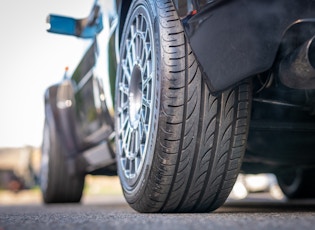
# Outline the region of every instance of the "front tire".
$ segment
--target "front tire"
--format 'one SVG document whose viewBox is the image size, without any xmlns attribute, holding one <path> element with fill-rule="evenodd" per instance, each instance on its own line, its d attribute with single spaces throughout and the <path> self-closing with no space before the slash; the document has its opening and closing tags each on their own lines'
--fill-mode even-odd
<svg viewBox="0 0 315 230">
<path fill-rule="evenodd" d="M 42 148 L 41 168 L 40 177 L 40 185 L 42 193 L 44 203 L 73 203 L 80 202 L 82 195 L 84 184 L 84 174 L 77 174 L 71 175 L 67 166 L 67 159 L 65 155 L 65 149 L 62 144 L 56 130 L 56 127 L 52 117 L 46 119 L 44 127 L 44 134 Z"/>
<path fill-rule="evenodd" d="M 249 120 L 251 89 L 249 83 L 244 83 L 213 96 L 204 81 L 197 62 L 186 39 L 180 20 L 171 1 L 161 0 L 156 1 L 144 0 L 137 0 L 132 2 L 123 31 L 120 48 L 121 61 L 118 67 L 116 86 L 116 135 L 118 172 L 126 200 L 135 210 L 142 212 L 200 212 L 211 211 L 221 206 L 225 201 L 233 187 L 240 168 L 246 144 Z"/>
</svg>

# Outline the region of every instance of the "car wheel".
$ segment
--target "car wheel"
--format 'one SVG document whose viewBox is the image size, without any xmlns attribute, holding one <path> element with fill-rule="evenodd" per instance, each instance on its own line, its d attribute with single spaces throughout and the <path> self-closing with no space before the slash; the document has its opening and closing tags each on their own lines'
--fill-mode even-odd
<svg viewBox="0 0 315 230">
<path fill-rule="evenodd" d="M 84 185 L 84 175 L 71 175 L 67 167 L 67 160 L 65 156 L 65 150 L 62 145 L 56 132 L 56 128 L 54 123 L 51 118 L 50 120 L 45 120 L 43 141 L 42 148 L 41 166 L 40 179 L 40 185 L 43 197 L 43 201 L 46 203 L 67 203 L 80 202 Z"/>
<path fill-rule="evenodd" d="M 251 85 L 247 82 L 212 96 L 204 81 L 196 60 L 187 41 L 179 18 L 171 1 L 164 1 L 136 0 L 131 4 L 124 27 L 120 47 L 120 63 L 118 67 L 116 86 L 116 114 L 115 118 L 118 172 L 126 201 L 136 210 L 142 212 L 202 212 L 214 210 L 223 204 L 232 189 L 238 174 L 246 144 L 249 120 L 251 89 Z"/>
<path fill-rule="evenodd" d="M 314 198 L 315 198 L 315 170 L 313 170 L 293 169 L 289 171 L 285 171 L 281 173 L 278 173 L 277 176 L 279 186 L 284 194 L 285 194 L 287 198 L 292 199 Z"/>
</svg>

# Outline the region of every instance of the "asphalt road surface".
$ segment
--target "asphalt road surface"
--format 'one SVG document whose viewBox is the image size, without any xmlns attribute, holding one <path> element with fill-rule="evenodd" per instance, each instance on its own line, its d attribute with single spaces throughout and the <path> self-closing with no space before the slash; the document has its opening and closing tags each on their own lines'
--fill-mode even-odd
<svg viewBox="0 0 315 230">
<path fill-rule="evenodd" d="M 95 198 L 85 199 L 81 205 L 66 204 L 45 206 L 41 204 L 10 205 L 0 206 L 0 230 L 19 229 L 27 230 L 44 229 L 86 229 L 90 230 L 99 229 L 126 229 L 135 230 L 139 229 L 162 230 L 175 230 L 196 229 L 200 230 L 211 229 L 234 229 L 238 230 L 255 229 L 299 229 L 315 230 L 315 200 L 288 202 L 282 200 L 280 201 L 258 197 L 250 198 L 240 201 L 228 201 L 224 206 L 212 213 L 186 214 L 141 214 L 134 211 L 127 205 L 121 197 L 116 197 L 104 199 L 99 197 L 93 197 Z"/>
</svg>

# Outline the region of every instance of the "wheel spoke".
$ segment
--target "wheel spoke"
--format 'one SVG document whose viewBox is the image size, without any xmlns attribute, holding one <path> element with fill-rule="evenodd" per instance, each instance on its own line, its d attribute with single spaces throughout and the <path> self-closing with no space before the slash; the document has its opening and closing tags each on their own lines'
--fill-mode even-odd
<svg viewBox="0 0 315 230">
<path fill-rule="evenodd" d="M 142 44 L 142 48 L 140 58 L 140 65 L 143 66 L 146 58 L 146 52 L 144 47 L 143 46 Z"/>
<path fill-rule="evenodd" d="M 123 93 L 127 95 L 129 95 L 129 88 L 125 85 L 122 83 L 120 83 L 119 86 L 119 90 Z"/>
<path fill-rule="evenodd" d="M 136 32 L 135 24 L 134 26 L 133 23 L 130 27 L 131 40 L 134 39 Z"/>
<path fill-rule="evenodd" d="M 129 160 L 129 171 L 131 175 L 133 174 L 132 171 L 133 171 L 132 168 L 133 168 L 132 165 L 132 160 Z"/>
<path fill-rule="evenodd" d="M 142 144 L 140 146 L 140 152 L 139 150 L 140 154 L 140 158 L 143 158 L 145 155 L 144 150 L 145 146 L 146 145 Z"/>
<path fill-rule="evenodd" d="M 134 160 L 134 165 L 136 170 L 138 167 L 139 167 L 141 159 L 140 160 L 137 156 Z M 135 173 L 136 173 L 136 172 L 135 171 Z"/>
<path fill-rule="evenodd" d="M 131 50 L 131 54 L 130 54 L 132 61 L 132 65 L 133 65 L 135 64 L 137 59 L 136 56 L 136 39 L 137 41 L 136 37 L 133 36 L 132 38 L 131 47 L 130 46 Z"/>
<path fill-rule="evenodd" d="M 146 114 L 146 110 L 144 109 L 141 114 L 141 123 L 143 127 L 142 128 L 144 133 L 145 131 L 145 134 L 147 134 L 147 130 L 145 125 L 147 124 Z"/>
<path fill-rule="evenodd" d="M 146 99 L 147 98 L 142 98 L 142 105 L 143 105 L 148 108 L 150 108 L 151 104 L 151 101 Z"/>
<path fill-rule="evenodd" d="M 146 66 L 145 67 L 146 71 L 146 75 L 147 79 L 151 80 L 150 79 L 151 76 L 150 75 L 152 70 L 151 69 L 151 61 L 150 60 L 146 60 Z"/>
<path fill-rule="evenodd" d="M 134 56 L 133 49 L 134 45 L 133 44 L 133 40 L 129 41 L 131 40 L 127 40 L 126 43 L 127 43 L 126 48 L 126 52 L 127 50 L 126 58 L 128 63 L 127 67 L 128 66 L 127 68 L 130 70 L 132 70 L 134 65 L 134 61 L 133 54 Z"/>
<path fill-rule="evenodd" d="M 134 149 L 135 153 L 135 157 L 136 156 L 140 146 L 140 140 L 139 135 L 140 137 L 139 127 L 135 132 L 135 141 L 134 139 L 135 143 L 135 147 Z"/>
<path fill-rule="evenodd" d="M 139 139 L 139 147 L 142 142 L 144 131 L 144 125 L 142 120 L 141 119 L 138 127 Z"/>
<path fill-rule="evenodd" d="M 130 70 L 127 66 L 127 62 L 128 61 L 124 60 L 122 62 L 122 69 L 124 73 L 124 75 L 128 83 L 129 85 L 130 83 L 131 75 Z M 128 62 L 129 64 L 129 61 Z"/>
<path fill-rule="evenodd" d="M 129 124 L 125 130 L 125 134 L 123 136 L 123 144 L 125 147 L 125 151 L 129 152 L 130 146 L 130 134 L 131 130 L 129 126 Z"/>
<path fill-rule="evenodd" d="M 121 102 L 121 106 L 119 108 L 118 106 L 117 112 L 120 117 L 122 113 L 123 114 L 128 108 L 128 102 L 127 101 L 125 102 Z"/>
<path fill-rule="evenodd" d="M 128 124 L 129 124 L 129 119 L 128 118 L 124 118 L 126 119 L 122 122 L 120 130 L 119 129 L 119 134 L 122 134 L 125 129 L 126 129 Z"/>
<path fill-rule="evenodd" d="M 145 43 L 144 48 L 143 47 L 145 55 L 144 56 L 142 60 L 141 59 L 142 63 L 141 61 L 142 66 L 147 67 L 148 61 L 150 60 L 151 56 L 151 47 L 149 43 Z"/>
<path fill-rule="evenodd" d="M 143 78 L 143 83 L 142 84 L 144 89 L 147 88 L 148 84 L 152 79 L 152 78 L 150 75 L 148 78 L 147 76 L 144 80 Z"/>
</svg>

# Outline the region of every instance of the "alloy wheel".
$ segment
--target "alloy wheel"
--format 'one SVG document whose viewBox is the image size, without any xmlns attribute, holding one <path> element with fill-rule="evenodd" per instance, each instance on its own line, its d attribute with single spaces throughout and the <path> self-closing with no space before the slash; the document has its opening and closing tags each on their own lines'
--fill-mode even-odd
<svg viewBox="0 0 315 230">
<path fill-rule="evenodd" d="M 149 15 L 149 13 L 146 8 L 141 5 L 136 8 L 131 17 L 127 33 L 127 39 L 122 43 L 121 52 L 121 70 L 118 76 L 118 81 L 117 88 L 118 92 L 117 109 L 117 128 L 118 132 L 117 136 L 118 142 L 120 164 L 124 175 L 132 185 L 136 180 L 142 170 L 146 157 L 152 120 L 155 82 L 155 60 L 153 30 Z"/>
</svg>

